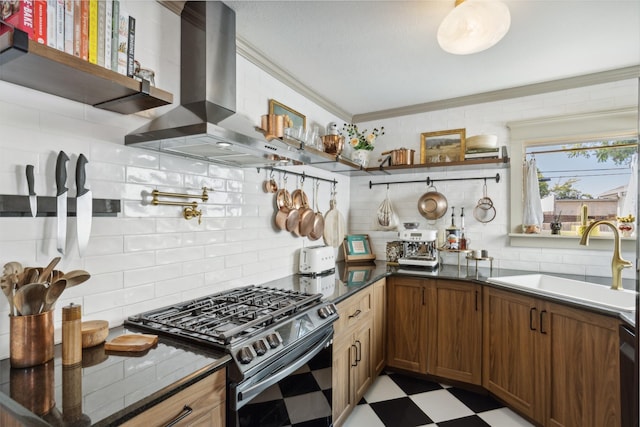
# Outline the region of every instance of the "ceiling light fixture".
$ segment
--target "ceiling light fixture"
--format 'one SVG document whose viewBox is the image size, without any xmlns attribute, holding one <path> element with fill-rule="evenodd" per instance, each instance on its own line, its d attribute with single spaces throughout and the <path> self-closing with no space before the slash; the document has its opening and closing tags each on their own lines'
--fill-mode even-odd
<svg viewBox="0 0 640 427">
<path fill-rule="evenodd" d="M 461 55 L 476 53 L 490 48 L 502 39 L 509 29 L 511 20 L 508 7 L 503 3 L 497 0 L 456 0 L 454 9 L 447 15 L 438 28 L 437 36 L 438 42 L 442 49 L 449 53 Z"/>
</svg>

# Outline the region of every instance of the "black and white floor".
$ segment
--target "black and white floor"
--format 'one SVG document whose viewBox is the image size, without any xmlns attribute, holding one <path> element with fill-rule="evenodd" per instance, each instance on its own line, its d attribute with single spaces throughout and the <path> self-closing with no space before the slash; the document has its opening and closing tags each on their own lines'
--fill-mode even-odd
<svg viewBox="0 0 640 427">
<path fill-rule="evenodd" d="M 450 427 L 510 427 L 533 426 L 531 424 L 489 396 L 480 395 L 461 389 L 394 373 L 384 373 L 377 378 L 345 422 L 344 427 L 408 427 L 427 426 Z"/>
</svg>

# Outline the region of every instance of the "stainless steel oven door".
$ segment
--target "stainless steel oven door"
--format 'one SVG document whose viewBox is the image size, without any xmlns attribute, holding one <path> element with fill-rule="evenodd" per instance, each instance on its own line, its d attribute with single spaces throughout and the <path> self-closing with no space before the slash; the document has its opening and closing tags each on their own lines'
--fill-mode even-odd
<svg viewBox="0 0 640 427">
<path fill-rule="evenodd" d="M 253 398 L 266 389 L 293 373 L 308 362 L 321 351 L 331 344 L 333 336 L 333 326 L 319 330 L 299 342 L 292 348 L 275 361 L 263 369 L 237 384 L 231 383 L 230 386 L 229 406 L 232 411 L 236 411 L 241 408 Z"/>
</svg>

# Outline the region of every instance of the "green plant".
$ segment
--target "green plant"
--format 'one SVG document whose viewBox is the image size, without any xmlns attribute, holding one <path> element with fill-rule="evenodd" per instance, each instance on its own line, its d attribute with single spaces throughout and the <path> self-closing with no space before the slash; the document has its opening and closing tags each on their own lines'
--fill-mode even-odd
<svg viewBox="0 0 640 427">
<path fill-rule="evenodd" d="M 344 124 L 343 129 L 341 133 L 342 135 L 346 134 L 353 149 L 358 150 L 366 150 L 370 151 L 374 149 L 374 145 L 375 141 L 378 136 L 384 135 L 384 127 L 375 128 L 370 132 L 366 129 L 360 132 L 356 124 Z"/>
</svg>

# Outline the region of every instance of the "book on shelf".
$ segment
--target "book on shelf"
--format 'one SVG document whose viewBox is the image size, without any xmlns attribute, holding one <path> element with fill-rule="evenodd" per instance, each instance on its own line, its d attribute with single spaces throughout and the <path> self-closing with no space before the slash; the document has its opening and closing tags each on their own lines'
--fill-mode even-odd
<svg viewBox="0 0 640 427">
<path fill-rule="evenodd" d="M 105 5 L 105 14 L 104 37 L 104 67 L 111 70 L 112 35 L 113 19 L 112 15 L 113 11 L 113 4 L 112 0 L 106 0 Z"/>
<path fill-rule="evenodd" d="M 64 52 L 73 55 L 74 53 L 74 0 L 65 0 L 64 3 Z"/>
<path fill-rule="evenodd" d="M 32 0 L 16 1 L 9 2 L 5 1 L 0 3 L 2 5 L 1 16 L 6 16 L 3 20 L 7 25 L 0 24 L 0 34 L 9 33 L 12 26 L 26 33 L 27 33 L 29 39 L 34 39 L 34 23 L 33 19 L 34 9 L 34 1 Z"/>
<path fill-rule="evenodd" d="M 127 70 L 126 75 L 130 77 L 134 76 L 135 67 L 134 58 L 135 52 L 135 25 L 136 21 L 133 16 L 129 16 L 128 35 L 127 60 Z"/>
<path fill-rule="evenodd" d="M 56 37 L 55 36 L 56 44 L 55 46 L 57 50 L 64 51 L 65 44 L 64 31 L 65 5 L 65 0 L 56 0 L 56 17 L 55 21 Z"/>
<path fill-rule="evenodd" d="M 56 48 L 56 26 L 57 6 L 57 2 L 52 0 L 47 0 L 47 27 L 46 31 L 47 35 L 47 41 L 46 43 L 49 47 Z"/>
<path fill-rule="evenodd" d="M 110 57 L 111 64 L 110 69 L 117 72 L 118 70 L 118 55 L 119 33 L 119 28 L 120 6 L 118 0 L 113 0 L 112 5 L 112 24 L 111 59 Z"/>
<path fill-rule="evenodd" d="M 494 148 L 482 148 L 472 149 L 466 150 L 465 155 L 465 160 L 478 159 L 497 159 L 503 157 L 503 151 L 502 147 L 496 147 Z"/>
<path fill-rule="evenodd" d="M 97 65 L 104 67 L 105 49 L 105 36 L 106 14 L 106 2 L 103 0 L 102 1 L 98 0 L 98 16 L 97 39 L 97 57 L 96 61 Z"/>
<path fill-rule="evenodd" d="M 48 43 L 47 24 L 48 15 L 47 2 L 44 0 L 35 0 L 34 5 L 34 13 L 33 20 L 34 34 L 33 39 L 39 43 L 46 45 Z"/>
<path fill-rule="evenodd" d="M 81 0 L 73 0 L 73 55 L 77 57 L 81 57 L 81 41 L 82 33 L 81 35 L 82 21 L 82 15 Z"/>
<path fill-rule="evenodd" d="M 80 12 L 81 16 L 80 21 L 80 38 L 79 42 L 80 48 L 80 58 L 86 61 L 90 60 L 89 59 L 89 25 L 90 5 L 88 0 L 77 0 L 80 1 Z"/>
<path fill-rule="evenodd" d="M 98 50 L 98 0 L 89 0 L 89 43 L 89 51 L 88 49 L 90 63 L 97 64 Z"/>
<path fill-rule="evenodd" d="M 120 7 L 119 13 L 118 28 L 117 68 L 117 72 L 124 75 L 127 75 L 127 65 L 128 43 L 129 38 L 128 36 L 129 18 L 129 14 Z"/>
</svg>

